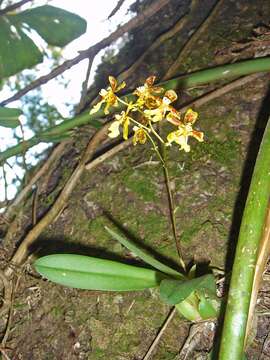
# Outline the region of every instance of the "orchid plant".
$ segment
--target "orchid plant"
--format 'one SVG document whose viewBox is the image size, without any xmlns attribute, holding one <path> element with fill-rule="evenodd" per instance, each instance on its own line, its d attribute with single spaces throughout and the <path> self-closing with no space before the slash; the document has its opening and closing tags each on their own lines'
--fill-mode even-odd
<svg viewBox="0 0 270 360">
<path fill-rule="evenodd" d="M 104 228 L 110 235 L 152 267 L 151 269 L 143 268 L 124 264 L 108 260 L 72 254 L 56 254 L 42 257 L 36 261 L 34 266 L 39 273 L 50 280 L 63 285 L 83 289 L 117 291 L 132 291 L 141 290 L 153 287 L 159 287 L 161 299 L 170 305 L 175 305 L 177 309 L 183 316 L 191 321 L 198 321 L 216 317 L 219 310 L 219 300 L 216 295 L 215 277 L 211 274 L 196 277 L 196 264 L 188 272 L 184 262 L 179 252 L 180 263 L 182 272 L 177 271 L 160 262 L 135 244 L 129 239 L 123 237 L 109 228 Z M 132 140 L 134 145 L 144 144 L 149 140 L 160 159 L 163 166 L 167 172 L 166 164 L 157 144 L 160 143 L 165 146 L 170 146 L 174 142 L 179 145 L 181 151 L 190 152 L 189 137 L 193 137 L 202 143 L 204 134 L 192 128 L 198 117 L 198 113 L 189 108 L 183 117 L 178 110 L 170 104 L 177 100 L 177 93 L 173 90 L 164 91 L 162 87 L 154 86 L 155 76 L 148 77 L 143 86 L 138 87 L 133 94 L 136 101 L 128 101 L 115 95 L 127 85 L 123 82 L 118 85 L 117 81 L 113 76 L 109 76 L 109 87 L 100 91 L 101 100 L 91 109 L 90 114 L 96 113 L 103 107 L 104 114 L 109 115 L 111 107 L 118 107 L 120 102 L 125 110 L 115 114 L 114 119 L 108 129 L 108 138 L 116 138 L 122 133 L 124 140 L 128 140 L 131 125 L 133 130 Z M 155 124 L 165 120 L 177 128 L 167 134 L 165 141 L 155 129 Z"/>
</svg>

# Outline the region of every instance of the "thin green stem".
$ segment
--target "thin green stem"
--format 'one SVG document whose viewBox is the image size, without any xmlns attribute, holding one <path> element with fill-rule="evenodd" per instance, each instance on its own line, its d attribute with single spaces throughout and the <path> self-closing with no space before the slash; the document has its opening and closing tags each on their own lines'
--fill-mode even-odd
<svg viewBox="0 0 270 360">
<path fill-rule="evenodd" d="M 158 147 L 150 135 L 146 132 L 146 134 L 153 146 L 153 149 L 156 153 L 159 159 L 160 160 L 163 167 L 164 169 L 165 164 L 162 156 L 159 151 Z"/>
<path fill-rule="evenodd" d="M 176 222 L 175 215 L 175 209 L 173 196 L 170 185 L 171 183 L 169 175 L 169 171 L 167 166 L 166 157 L 166 152 L 164 144 L 160 143 L 159 145 L 160 149 L 160 154 L 163 160 L 163 171 L 164 175 L 167 194 L 168 198 L 170 215 L 171 225 L 176 248 L 178 254 L 179 262 L 184 271 L 186 272 L 186 266 L 183 259 L 182 250 L 181 245 L 177 236 Z"/>
<path fill-rule="evenodd" d="M 151 130 L 161 143 L 164 144 L 164 141 L 155 130 L 152 125 L 151 122 L 152 121 L 149 121 L 149 125 Z"/>
</svg>

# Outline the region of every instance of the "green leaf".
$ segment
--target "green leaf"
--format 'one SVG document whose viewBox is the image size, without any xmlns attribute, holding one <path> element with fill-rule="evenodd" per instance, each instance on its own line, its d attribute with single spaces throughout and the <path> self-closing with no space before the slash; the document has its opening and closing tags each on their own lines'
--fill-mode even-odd
<svg viewBox="0 0 270 360">
<path fill-rule="evenodd" d="M 43 276 L 52 281 L 62 285 L 75 288 L 97 290 L 122 291 L 141 290 L 158 286 L 164 275 L 156 271 L 144 268 L 137 267 L 114 261 L 80 255 L 70 254 L 55 254 L 39 258 L 34 264 L 35 269 Z"/>
<path fill-rule="evenodd" d="M 62 47 L 84 33 L 86 29 L 86 21 L 79 16 L 59 8 L 48 5 L 44 5 L 16 14 L 11 13 L 0 17 L 0 79 L 6 77 L 13 75 L 26 68 L 30 68 L 43 61 L 43 54 L 35 44 L 30 37 L 31 30 L 35 30 L 49 45 L 58 46 Z"/>
<path fill-rule="evenodd" d="M 215 279 L 212 274 L 208 274 L 191 280 L 182 281 L 180 280 L 166 279 L 161 282 L 160 289 L 160 295 L 162 300 L 171 305 L 179 304 L 183 301 L 196 290 L 201 291 L 203 290 L 215 297 L 216 292 Z"/>
<path fill-rule="evenodd" d="M 65 133 L 52 135 L 43 135 L 40 139 L 42 140 L 40 141 L 51 142 L 58 143 L 64 141 L 68 139 L 72 136 L 71 132 L 69 132 Z"/>
<path fill-rule="evenodd" d="M 202 319 L 205 319 L 214 318 L 217 316 L 218 312 L 218 307 L 219 306 L 214 306 L 214 301 L 216 302 L 216 305 L 218 305 L 218 303 L 216 301 L 211 299 L 204 296 L 199 296 L 200 299 L 198 307 L 198 310 Z"/>
<path fill-rule="evenodd" d="M 184 277 L 182 274 L 164 264 L 152 257 L 147 251 L 140 248 L 128 238 L 121 236 L 106 226 L 105 225 L 105 230 L 116 240 L 135 254 L 146 263 L 152 266 L 158 270 L 166 274 L 183 279 Z"/>
<path fill-rule="evenodd" d="M 85 20 L 79 16 L 63 9 L 48 5 L 37 7 L 22 12 L 16 15 L 16 20 L 20 22 L 21 24 L 25 23 L 29 25 L 32 29 L 36 30 L 43 39 L 50 45 L 62 47 L 69 43 L 81 35 L 86 31 L 87 24 Z"/>
<path fill-rule="evenodd" d="M 0 107 L 0 126 L 2 126 L 10 128 L 15 128 L 20 125 L 19 117 L 22 113 L 21 109 L 11 108 Z"/>
<path fill-rule="evenodd" d="M 26 68 L 30 68 L 39 63 L 42 62 L 43 57 L 37 46 L 34 43 L 22 30 L 22 29 L 13 22 L 13 17 L 9 16 L 0 16 L 0 78 L 4 78 L 17 73 L 22 70 Z"/>
</svg>

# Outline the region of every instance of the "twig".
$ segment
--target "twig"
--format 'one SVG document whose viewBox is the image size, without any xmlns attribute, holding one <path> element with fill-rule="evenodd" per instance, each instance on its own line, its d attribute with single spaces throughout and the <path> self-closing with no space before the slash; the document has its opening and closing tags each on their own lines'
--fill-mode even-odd
<svg viewBox="0 0 270 360">
<path fill-rule="evenodd" d="M 153 352 L 159 341 L 169 324 L 172 320 L 176 312 L 176 308 L 174 307 L 170 312 L 168 316 L 158 333 L 142 360 L 149 360 Z"/>
<path fill-rule="evenodd" d="M 19 122 L 19 126 L 21 131 L 22 136 L 22 140 L 21 142 L 23 150 L 22 153 L 23 167 L 25 171 L 24 178 L 24 183 L 27 184 L 28 173 L 28 169 L 26 161 L 26 155 L 27 147 L 25 145 L 25 138 L 24 129 L 22 124 L 20 120 Z"/>
<path fill-rule="evenodd" d="M 101 163 L 113 156 L 120 151 L 126 148 L 132 144 L 132 139 L 131 139 L 124 141 L 119 144 L 114 146 L 114 147 L 107 151 L 103 154 L 98 157 L 87 164 L 86 164 L 85 168 L 86 170 L 90 170 L 96 167 Z"/>
<path fill-rule="evenodd" d="M 214 17 L 218 12 L 223 2 L 223 0 L 217 0 L 217 1 L 210 11 L 210 12 L 203 22 L 200 25 L 197 29 L 191 36 L 179 53 L 176 60 L 174 62 L 169 68 L 163 78 L 165 80 L 169 79 L 170 78 L 177 72 L 179 72 L 179 67 L 180 65 L 187 56 L 191 50 L 191 49 L 195 42 L 197 42 L 202 33 L 206 31 L 205 30 Z"/>
<path fill-rule="evenodd" d="M 29 248 L 47 226 L 52 223 L 65 206 L 68 199 L 80 178 L 85 168 L 85 165 L 93 155 L 96 149 L 99 144 L 107 134 L 108 128 L 112 122 L 109 122 L 92 137 L 77 166 L 73 172 L 71 176 L 63 188 L 59 196 L 56 200 L 54 204 L 46 214 L 29 232 L 23 240 L 14 255 L 11 260 L 11 265 L 19 265 L 23 263 L 27 256 Z M 13 274 L 13 270 L 9 265 L 5 270 L 5 274 L 8 278 Z"/>
<path fill-rule="evenodd" d="M 13 11 L 18 8 L 29 2 L 31 2 L 34 0 L 22 0 L 14 4 L 10 5 L 5 8 L 1 10 L 0 11 L 0 16 L 12 11 Z M 1 2 L 0 4 L 1 6 Z"/>
<path fill-rule="evenodd" d="M 94 57 L 89 57 L 85 80 L 84 80 L 82 84 L 82 88 L 81 97 L 78 105 L 76 108 L 76 114 L 79 114 L 82 110 L 85 104 L 87 95 L 88 85 L 90 75 L 93 61 L 94 59 Z"/>
<path fill-rule="evenodd" d="M 21 190 L 12 203 L 7 209 L 4 215 L 5 219 L 9 222 L 11 220 L 11 216 L 12 214 L 18 206 L 28 194 L 31 190 L 33 185 L 38 181 L 40 177 L 44 175 L 52 165 L 61 155 L 63 151 L 66 147 L 68 143 L 68 141 L 63 141 L 65 142 L 60 143 L 52 152 L 46 161 L 42 166 L 30 180 L 26 186 Z"/>
<path fill-rule="evenodd" d="M 3 174 L 4 186 L 4 195 L 5 197 L 4 202 L 7 202 L 8 201 L 7 190 L 8 185 L 6 176 L 6 172 L 4 168 L 4 164 L 3 163 L 2 170 Z"/>
<path fill-rule="evenodd" d="M 137 69 L 142 63 L 147 56 L 157 48 L 164 42 L 172 37 L 183 28 L 191 16 L 191 14 L 197 4 L 198 0 L 193 0 L 190 9 L 189 13 L 179 19 L 167 32 L 162 34 L 154 40 L 154 41 L 148 49 L 137 59 L 135 63 L 131 65 L 128 69 L 123 72 L 118 76 L 118 80 L 121 81 L 126 80 L 133 73 L 137 70 Z"/>
<path fill-rule="evenodd" d="M 10 330 L 12 321 L 12 317 L 14 301 L 15 296 L 19 283 L 21 276 L 18 276 L 16 283 L 12 291 L 10 304 L 9 308 L 9 312 L 8 319 L 6 327 L 4 336 L 1 342 L 1 347 L 4 349 L 10 333 Z"/>
<path fill-rule="evenodd" d="M 35 226 L 37 222 L 37 208 L 38 202 L 39 190 L 39 186 L 37 186 L 34 192 L 32 204 L 32 226 Z"/>
<path fill-rule="evenodd" d="M 5 349 L 4 349 L 0 347 L 0 351 L 3 356 L 5 360 L 11 360 L 10 357 L 6 354 Z"/>
<path fill-rule="evenodd" d="M 117 30 L 101 41 L 90 47 L 86 50 L 79 52 L 79 55 L 78 55 L 72 59 L 66 61 L 58 67 L 54 68 L 51 72 L 46 75 L 42 76 L 34 81 L 30 84 L 25 87 L 12 96 L 1 102 L 0 105 L 3 106 L 13 101 L 17 100 L 30 91 L 38 87 L 61 74 L 84 59 L 90 57 L 94 57 L 100 50 L 109 45 L 127 32 L 133 29 L 142 24 L 146 20 L 157 12 L 171 0 L 157 0 L 143 12 L 132 19 L 122 26 L 117 29 Z"/>
<path fill-rule="evenodd" d="M 12 294 L 12 287 L 10 282 L 7 277 L 1 269 L 0 270 L 0 278 L 2 282 L 4 291 L 4 295 L 2 308 L 0 312 L 0 316 L 4 316 L 3 315 L 5 312 L 10 306 Z"/>
<path fill-rule="evenodd" d="M 115 15 L 118 10 L 120 9 L 123 4 L 125 0 L 118 0 L 117 4 L 116 5 L 107 18 L 108 20 Z"/>
</svg>

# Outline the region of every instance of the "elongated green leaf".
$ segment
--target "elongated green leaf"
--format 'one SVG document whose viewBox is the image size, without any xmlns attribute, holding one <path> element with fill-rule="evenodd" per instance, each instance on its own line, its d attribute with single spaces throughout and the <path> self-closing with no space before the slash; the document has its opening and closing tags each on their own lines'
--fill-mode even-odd
<svg viewBox="0 0 270 360">
<path fill-rule="evenodd" d="M 191 295 L 195 291 L 205 291 L 214 297 L 216 289 L 215 283 L 215 279 L 212 274 L 208 274 L 203 276 L 189 280 L 184 281 L 171 279 L 166 279 L 161 282 L 160 289 L 160 295 L 162 300 L 171 305 L 179 304 Z"/>
<path fill-rule="evenodd" d="M 106 231 L 116 240 L 118 241 L 124 246 L 134 253 L 141 259 L 146 263 L 152 266 L 158 270 L 174 277 L 177 277 L 181 279 L 184 279 L 184 275 L 171 268 L 152 257 L 147 251 L 140 248 L 128 238 L 121 236 L 106 226 L 105 227 Z"/>
<path fill-rule="evenodd" d="M 264 234 L 268 230 L 264 228 L 269 204 L 270 193 L 270 119 L 269 117 L 257 157 L 247 198 L 242 220 L 236 249 L 230 286 L 223 329 L 219 360 L 236 360 L 241 359 L 244 351 L 245 335 L 255 271 L 261 240 Z"/>
<path fill-rule="evenodd" d="M 141 290 L 158 286 L 164 277 L 163 274 L 153 270 L 133 266 L 109 260 L 95 258 L 81 255 L 69 254 L 55 254 L 39 258 L 34 264 L 35 269 L 42 275 L 52 281 L 70 287 L 83 289 L 117 291 L 122 291 Z"/>
<path fill-rule="evenodd" d="M 22 12 L 16 15 L 16 21 L 22 24 L 24 23 L 28 24 L 30 28 L 35 29 L 44 40 L 50 45 L 63 47 L 64 46 L 81 35 L 86 31 L 87 24 L 85 20 L 79 16 L 63 9 L 48 5 L 37 7 Z"/>
<path fill-rule="evenodd" d="M 53 142 L 58 143 L 66 140 L 70 138 L 72 134 L 67 132 L 68 133 L 65 133 L 57 135 L 49 135 L 45 136 L 47 135 L 42 136 L 42 140 L 46 142 Z"/>
<path fill-rule="evenodd" d="M 20 125 L 19 119 L 18 118 L 22 113 L 21 109 L 0 107 L 0 126 L 2 126 L 10 128 L 15 128 Z"/>
</svg>

